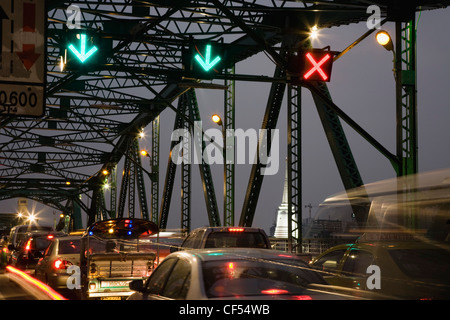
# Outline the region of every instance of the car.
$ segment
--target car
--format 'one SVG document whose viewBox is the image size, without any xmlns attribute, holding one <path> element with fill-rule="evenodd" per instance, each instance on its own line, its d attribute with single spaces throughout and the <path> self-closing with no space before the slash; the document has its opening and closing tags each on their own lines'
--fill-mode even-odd
<svg viewBox="0 0 450 320">
<path fill-rule="evenodd" d="M 388 236 L 384 234 L 384 241 L 363 240 L 359 242 L 332 247 L 311 261 L 309 265 L 322 272 L 325 280 L 332 285 L 369 291 L 374 291 L 392 298 L 405 300 L 414 299 L 450 299 L 450 254 L 449 247 L 437 246 L 412 239 L 408 240 L 401 240 L 398 236 L 394 236 L 395 240 L 389 240 Z M 378 287 L 375 276 L 377 272 L 379 276 Z"/>
<path fill-rule="evenodd" d="M 349 295 L 324 290 L 328 286 L 321 276 L 299 257 L 285 252 L 269 249 L 241 248 L 225 248 L 221 249 L 201 249 L 177 251 L 169 255 L 154 271 L 145 282 L 137 280 L 130 283 L 130 289 L 136 291 L 127 300 L 168 300 L 239 299 L 288 299 L 299 300 L 330 299 L 345 300 L 355 298 Z"/>
<path fill-rule="evenodd" d="M 202 227 L 191 231 L 178 249 L 184 250 L 189 249 L 216 248 L 238 247 L 257 248 L 264 248 L 268 249 L 271 248 L 269 238 L 263 229 L 252 227 Z M 177 247 L 171 250 L 176 251 Z"/>
<path fill-rule="evenodd" d="M 6 255 L 5 259 L 7 264 L 11 264 L 12 258 L 12 254 L 18 245 L 29 232 L 37 231 L 48 232 L 52 232 L 53 228 L 49 226 L 43 226 L 32 224 L 28 224 L 24 225 L 18 225 L 11 228 L 7 241 L 3 249 Z"/>
<path fill-rule="evenodd" d="M 63 291 L 70 290 L 67 285 L 67 281 L 70 275 L 66 270 L 71 266 L 79 266 L 80 260 L 81 236 L 67 236 L 55 237 L 51 242 L 45 251 L 42 258 L 38 262 L 35 268 L 35 272 L 34 277 L 56 290 Z"/>
<path fill-rule="evenodd" d="M 11 251 L 11 265 L 17 268 L 22 269 L 34 269 L 38 261 L 43 255 L 44 252 L 54 237 L 59 235 L 63 235 L 65 233 L 57 232 L 50 232 L 34 231 L 26 234 L 18 244 L 17 247 L 9 246 L 7 250 Z"/>
<path fill-rule="evenodd" d="M 27 233 L 35 231 L 50 232 L 54 231 L 52 227 L 48 226 L 41 226 L 32 224 L 29 224 L 25 225 L 19 225 L 12 228 L 10 232 L 9 238 L 9 242 L 8 244 L 13 246 L 16 247 L 21 240 L 25 237 L 26 237 Z"/>
<path fill-rule="evenodd" d="M 8 260 L 8 247 L 7 245 L 8 241 L 8 237 L 6 236 L 2 236 L 2 240 L 0 242 L 0 269 L 2 269 L 6 268 Z"/>
</svg>

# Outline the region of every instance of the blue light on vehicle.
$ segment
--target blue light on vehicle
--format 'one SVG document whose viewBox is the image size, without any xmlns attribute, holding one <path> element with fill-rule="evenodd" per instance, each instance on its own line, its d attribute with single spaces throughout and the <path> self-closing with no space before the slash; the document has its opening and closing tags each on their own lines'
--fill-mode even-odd
<svg viewBox="0 0 450 320">
<path fill-rule="evenodd" d="M 92 236 L 93 234 L 93 232 L 91 231 L 89 231 L 89 235 Z"/>
<path fill-rule="evenodd" d="M 132 231 L 128 231 L 128 235 L 131 235 L 132 233 Z"/>
<path fill-rule="evenodd" d="M 125 222 L 124 226 L 130 228 L 132 228 L 132 225 L 133 221 L 131 220 L 127 220 L 129 219 L 125 220 Z"/>
</svg>

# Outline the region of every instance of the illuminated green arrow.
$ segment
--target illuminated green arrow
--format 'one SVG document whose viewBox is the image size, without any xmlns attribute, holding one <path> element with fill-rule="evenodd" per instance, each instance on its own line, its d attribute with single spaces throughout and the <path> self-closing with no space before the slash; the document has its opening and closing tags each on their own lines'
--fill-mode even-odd
<svg viewBox="0 0 450 320">
<path fill-rule="evenodd" d="M 81 45 L 80 52 L 71 44 L 69 45 L 69 49 L 73 52 L 82 63 L 88 59 L 93 54 L 98 50 L 96 46 L 93 46 L 86 54 L 86 35 L 84 34 L 80 34 L 80 41 Z"/>
<path fill-rule="evenodd" d="M 205 71 L 208 71 L 214 66 L 222 59 L 218 56 L 212 61 L 210 61 L 211 57 L 211 45 L 207 45 L 206 48 L 206 56 L 204 61 L 201 56 L 198 54 L 195 55 L 195 58 Z"/>
</svg>

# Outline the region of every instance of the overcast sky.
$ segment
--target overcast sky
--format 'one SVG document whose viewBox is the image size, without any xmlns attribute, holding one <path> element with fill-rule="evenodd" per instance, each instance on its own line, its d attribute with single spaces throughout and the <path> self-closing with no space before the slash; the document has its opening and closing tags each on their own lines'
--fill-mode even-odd
<svg viewBox="0 0 450 320">
<path fill-rule="evenodd" d="M 419 172 L 450 167 L 450 92 L 448 76 L 450 72 L 450 38 L 449 34 L 450 8 L 422 12 L 418 21 L 417 34 L 417 72 Z M 395 99 L 392 54 L 376 43 L 374 36 L 370 36 L 338 60 L 333 66 L 331 81 L 328 85 L 333 102 L 391 152 L 395 154 Z M 310 203 L 316 207 L 327 197 L 344 189 L 310 93 L 304 88 L 302 94 L 302 158 L 303 176 L 302 201 L 303 217 L 307 216 L 309 210 L 303 207 Z M 278 122 L 280 134 L 279 174 L 265 177 L 253 225 L 263 227 L 268 231 L 276 217 L 276 209 L 281 203 L 285 173 L 287 119 L 285 98 Z M 262 123 L 271 84 L 260 83 L 236 82 L 236 127 L 246 130 L 250 128 L 259 129 Z M 352 151 L 364 183 L 395 177 L 395 172 L 389 161 L 342 121 Z M 332 51 L 341 51 L 368 30 L 365 23 L 320 30 L 319 39 L 313 43 L 313 47 L 320 48 L 330 45 Z M 223 114 L 223 91 L 198 90 L 197 95 L 204 129 L 218 127 L 209 120 L 213 113 Z M 163 187 L 171 134 L 173 128 L 174 112 L 167 108 L 161 115 L 161 158 L 160 193 Z M 192 228 L 209 224 L 197 167 L 193 171 Z M 236 73 L 273 75 L 275 65 L 263 54 L 258 54 L 236 65 Z M 252 165 L 236 165 L 235 205 L 235 222 L 239 221 L 250 172 Z M 178 167 L 168 228 L 180 228 L 180 169 Z M 212 165 L 215 186 L 221 219 L 223 206 L 223 165 Z M 3 201 L 2 211 L 11 212 L 15 211 L 17 200 Z M 382 27 L 394 35 L 394 23 L 388 22 Z M 46 209 L 47 215 L 52 218 L 53 209 Z M 38 210 L 44 206 L 37 205 Z"/>
</svg>

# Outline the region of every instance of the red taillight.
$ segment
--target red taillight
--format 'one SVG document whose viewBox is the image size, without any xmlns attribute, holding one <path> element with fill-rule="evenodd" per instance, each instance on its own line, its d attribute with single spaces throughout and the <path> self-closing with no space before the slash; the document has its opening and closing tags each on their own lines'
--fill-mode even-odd
<svg viewBox="0 0 450 320">
<path fill-rule="evenodd" d="M 31 243 L 32 239 L 29 239 L 27 242 L 25 249 L 27 251 L 29 251 L 31 248 Z"/>
<path fill-rule="evenodd" d="M 231 232 L 243 232 L 244 230 L 244 228 L 228 228 L 228 231 Z"/>
<path fill-rule="evenodd" d="M 54 239 L 54 235 L 49 235 L 48 234 L 47 239 L 52 240 L 50 239 Z"/>
<path fill-rule="evenodd" d="M 312 297 L 308 295 L 299 295 L 291 297 L 295 300 L 312 300 Z"/>
<path fill-rule="evenodd" d="M 292 255 L 280 254 L 277 256 L 282 257 L 289 258 L 293 258 L 293 256 Z"/>
<path fill-rule="evenodd" d="M 285 294 L 290 293 L 286 290 L 280 289 L 269 289 L 265 290 L 262 290 L 261 293 L 265 294 L 274 295 L 281 294 Z"/>
<path fill-rule="evenodd" d="M 67 269 L 68 266 L 72 265 L 72 263 L 66 260 L 60 259 L 58 259 L 54 261 L 53 265 L 55 269 Z"/>
</svg>

